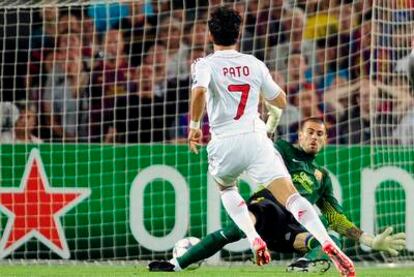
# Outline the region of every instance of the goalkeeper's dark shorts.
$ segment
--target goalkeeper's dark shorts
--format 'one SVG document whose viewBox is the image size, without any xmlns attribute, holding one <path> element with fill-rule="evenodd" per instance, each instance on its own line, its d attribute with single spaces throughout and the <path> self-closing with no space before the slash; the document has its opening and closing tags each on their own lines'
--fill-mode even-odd
<svg viewBox="0 0 414 277">
<path fill-rule="evenodd" d="M 278 202 L 268 190 L 264 189 L 254 194 L 248 201 L 248 209 L 256 216 L 256 224 L 255 226 L 257 231 L 267 244 L 268 248 L 273 251 L 285 253 L 291 253 L 296 251 L 293 246 L 293 244 L 297 234 L 302 233 L 307 231 L 302 225 L 298 223 L 291 213 L 285 209 L 283 205 Z"/>
</svg>

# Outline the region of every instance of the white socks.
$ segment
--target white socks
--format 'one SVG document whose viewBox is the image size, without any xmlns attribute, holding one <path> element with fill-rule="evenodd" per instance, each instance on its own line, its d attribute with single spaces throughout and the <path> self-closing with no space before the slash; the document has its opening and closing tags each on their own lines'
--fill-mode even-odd
<svg viewBox="0 0 414 277">
<path fill-rule="evenodd" d="M 329 240 L 333 243 L 320 219 L 312 205 L 303 197 L 298 193 L 293 193 L 288 199 L 286 203 L 286 209 L 290 211 L 298 222 L 304 226 L 319 242 L 322 245 Z"/>
<path fill-rule="evenodd" d="M 246 235 L 251 245 L 253 243 L 254 239 L 260 237 L 256 231 L 253 223 L 249 215 L 246 203 L 239 193 L 236 187 L 230 187 L 221 191 L 221 199 L 224 206 L 228 214 L 235 223 Z"/>
<path fill-rule="evenodd" d="M 177 271 L 182 271 L 182 270 L 176 258 L 172 258 L 169 262 L 175 266 L 174 269 L 174 271 L 179 272 Z"/>
</svg>

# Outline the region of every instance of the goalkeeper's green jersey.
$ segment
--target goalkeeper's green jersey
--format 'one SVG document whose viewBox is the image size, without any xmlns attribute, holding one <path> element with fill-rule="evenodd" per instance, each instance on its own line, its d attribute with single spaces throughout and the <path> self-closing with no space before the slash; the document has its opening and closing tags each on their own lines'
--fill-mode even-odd
<svg viewBox="0 0 414 277">
<path fill-rule="evenodd" d="M 356 227 L 353 223 L 349 221 L 343 213 L 343 210 L 334 195 L 331 180 L 326 169 L 318 165 L 314 162 L 315 156 L 307 153 L 290 143 L 282 139 L 278 139 L 275 146 L 282 156 L 284 161 L 291 176 L 294 185 L 300 194 L 304 197 L 311 203 L 317 205 L 328 222 L 329 227 L 341 234 L 348 236 L 353 235 L 349 233 Z"/>
</svg>

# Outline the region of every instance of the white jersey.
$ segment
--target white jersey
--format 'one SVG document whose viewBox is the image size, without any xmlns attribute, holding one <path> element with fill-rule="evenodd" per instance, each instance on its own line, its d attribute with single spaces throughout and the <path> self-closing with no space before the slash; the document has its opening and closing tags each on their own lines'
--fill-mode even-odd
<svg viewBox="0 0 414 277">
<path fill-rule="evenodd" d="M 279 86 L 274 82 L 265 64 L 252 55 L 243 54 L 235 50 L 225 50 L 223 51 L 217 51 L 213 54 L 200 59 L 193 63 L 192 70 L 192 75 L 193 81 L 192 88 L 201 87 L 207 88 L 207 112 L 209 120 L 211 133 L 216 136 L 237 134 L 249 132 L 257 130 L 265 131 L 265 123 L 259 118 L 258 107 L 261 92 L 266 100 L 272 100 L 278 96 L 281 90 Z"/>
</svg>

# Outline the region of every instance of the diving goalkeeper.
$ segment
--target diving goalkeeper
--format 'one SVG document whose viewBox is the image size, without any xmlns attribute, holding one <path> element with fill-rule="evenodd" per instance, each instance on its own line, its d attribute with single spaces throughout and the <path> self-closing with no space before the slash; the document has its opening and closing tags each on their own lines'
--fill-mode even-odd
<svg viewBox="0 0 414 277">
<path fill-rule="evenodd" d="M 327 131 L 324 122 L 317 118 L 310 118 L 303 121 L 299 133 L 299 144 L 295 146 L 288 142 L 280 139 L 276 141 L 275 146 L 282 156 L 292 178 L 293 183 L 300 194 L 313 204 L 318 206 L 326 223 L 330 229 L 352 240 L 357 241 L 375 250 L 382 251 L 394 256 L 398 255 L 398 251 L 403 249 L 405 244 L 405 233 L 391 235 L 392 227 L 386 228 L 384 232 L 375 236 L 365 233 L 349 220 L 344 214 L 341 207 L 333 194 L 333 190 L 330 178 L 326 170 L 314 163 L 314 159 L 327 142 Z M 288 266 L 287 270 L 309 272 L 314 271 L 323 272 L 329 269 L 329 262 L 316 239 L 301 226 L 294 218 L 272 195 L 268 190 L 263 187 L 248 200 L 248 208 L 256 229 L 266 243 L 270 250 L 278 252 L 292 252 L 307 253 L 305 257 L 299 259 Z M 154 261 L 149 264 L 150 271 L 179 271 L 194 263 L 209 257 L 222 249 L 225 245 L 242 239 L 244 235 L 232 222 L 227 227 L 207 235 L 202 241 L 191 248 L 182 256 L 170 261 Z M 281 112 L 278 108 L 268 107 L 270 115 L 267 124 L 268 133 L 273 133 L 281 116 Z"/>
</svg>

